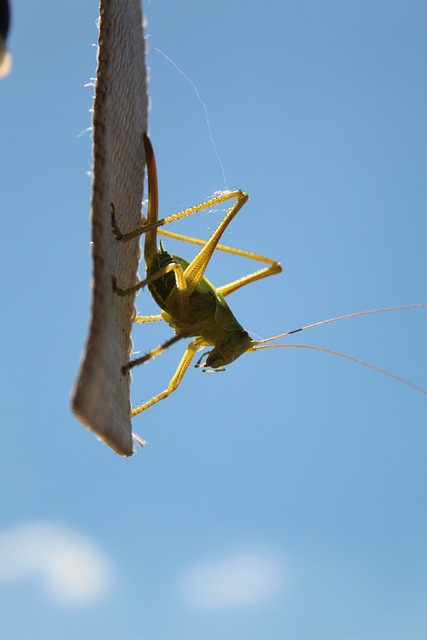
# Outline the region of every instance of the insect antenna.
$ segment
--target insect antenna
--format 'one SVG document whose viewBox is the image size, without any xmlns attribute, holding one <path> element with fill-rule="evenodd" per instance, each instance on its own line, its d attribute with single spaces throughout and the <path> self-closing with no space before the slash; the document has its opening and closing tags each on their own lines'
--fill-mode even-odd
<svg viewBox="0 0 427 640">
<path fill-rule="evenodd" d="M 427 395 L 427 390 L 406 379 L 391 373 L 365 361 L 355 358 L 339 352 L 309 345 L 285 344 L 273 345 L 267 345 L 259 347 L 254 347 L 253 350 L 256 351 L 260 349 L 285 348 L 308 349 L 321 352 L 340 357 L 355 363 L 362 365 L 375 371 L 407 385 Z"/>
<path fill-rule="evenodd" d="M 257 351 L 261 349 L 276 348 L 285 348 L 308 349 L 334 355 L 371 369 L 407 385 L 422 393 L 427 394 L 427 389 L 421 387 L 410 381 L 362 360 L 347 355 L 342 353 L 322 348 L 309 345 L 301 345 L 285 343 L 273 345 L 269 343 L 296 333 L 319 326 L 346 319 L 360 316 L 392 311 L 397 311 L 418 308 L 427 308 L 427 303 L 420 303 L 418 304 L 397 306 L 370 310 L 348 314 L 321 321 L 262 340 L 255 342 L 250 351 Z"/>
<path fill-rule="evenodd" d="M 418 303 L 416 304 L 395 306 L 391 307 L 367 310 L 339 316 L 307 325 L 263 340 L 257 341 L 255 345 L 260 345 L 275 341 L 276 340 L 305 330 L 324 325 L 341 320 L 373 314 L 394 311 L 406 310 L 420 308 L 427 308 L 427 303 Z"/>
</svg>

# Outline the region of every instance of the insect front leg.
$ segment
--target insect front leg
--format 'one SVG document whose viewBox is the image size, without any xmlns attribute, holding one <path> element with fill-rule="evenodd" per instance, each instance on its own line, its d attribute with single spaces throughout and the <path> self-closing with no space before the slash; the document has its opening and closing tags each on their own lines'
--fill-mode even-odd
<svg viewBox="0 0 427 640">
<path fill-rule="evenodd" d="M 194 356 L 200 345 L 200 340 L 196 339 L 191 342 L 187 347 L 174 375 L 170 381 L 166 389 L 152 398 L 148 401 L 132 409 L 132 418 L 159 402 L 165 399 L 176 390 L 188 369 Z"/>
</svg>

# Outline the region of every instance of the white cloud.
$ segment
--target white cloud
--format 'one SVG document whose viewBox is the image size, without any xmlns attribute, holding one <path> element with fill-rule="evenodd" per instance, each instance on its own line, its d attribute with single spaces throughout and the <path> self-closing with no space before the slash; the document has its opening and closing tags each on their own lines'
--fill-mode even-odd
<svg viewBox="0 0 427 640">
<path fill-rule="evenodd" d="M 0 530 L 0 581 L 13 581 L 30 578 L 36 579 L 44 592 L 52 599 L 68 605 L 77 605 L 89 603 L 99 600 L 107 593 L 112 581 L 112 570 L 110 562 L 98 545 L 81 534 L 56 523 L 33 521 L 12 528 Z"/>
<path fill-rule="evenodd" d="M 281 582 L 280 560 L 269 555 L 256 551 L 245 551 L 220 560 L 202 563 L 188 570 L 182 577 L 180 581 L 180 590 L 187 603 L 195 608 L 206 610 L 215 610 L 237 606 L 258 604 L 267 600 L 275 594 Z"/>
</svg>

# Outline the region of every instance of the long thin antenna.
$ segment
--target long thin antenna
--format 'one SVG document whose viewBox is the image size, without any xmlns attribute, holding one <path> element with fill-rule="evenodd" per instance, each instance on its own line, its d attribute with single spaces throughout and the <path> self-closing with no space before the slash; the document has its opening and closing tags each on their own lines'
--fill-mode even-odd
<svg viewBox="0 0 427 640">
<path fill-rule="evenodd" d="M 285 348 L 308 349 L 325 353 L 339 357 L 350 361 L 359 364 L 407 385 L 422 393 L 427 394 L 427 390 L 406 379 L 391 373 L 376 366 L 359 359 L 335 351 L 309 345 L 285 344 L 281 344 L 277 345 L 267 345 L 252 348 L 255 351 L 262 349 Z"/>
<path fill-rule="evenodd" d="M 294 330 L 279 334 L 270 338 L 258 341 L 254 344 L 260 345 L 272 342 L 274 341 L 305 330 L 342 320 L 361 316 L 392 311 L 396 311 L 420 308 L 427 308 L 427 303 L 416 303 L 418 304 L 405 305 L 383 308 L 369 310 L 347 314 L 310 324 Z"/>
</svg>

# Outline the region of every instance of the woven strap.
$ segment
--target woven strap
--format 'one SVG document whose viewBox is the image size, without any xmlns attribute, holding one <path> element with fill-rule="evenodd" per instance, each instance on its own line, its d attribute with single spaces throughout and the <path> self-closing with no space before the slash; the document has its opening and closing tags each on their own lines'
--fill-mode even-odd
<svg viewBox="0 0 427 640">
<path fill-rule="evenodd" d="M 132 455 L 133 447 L 130 414 L 130 375 L 121 373 L 121 367 L 128 362 L 132 344 L 130 336 L 134 311 L 134 296 L 120 297 L 112 289 L 112 275 L 116 277 L 120 288 L 127 288 L 136 283 L 140 251 L 139 239 L 118 243 L 111 231 L 111 204 L 114 204 L 117 222 L 122 231 L 130 231 L 140 225 L 141 208 L 145 162 L 142 135 L 147 129 L 147 105 L 145 51 L 140 0 L 101 0 L 99 25 L 98 60 L 93 117 L 93 172 L 91 209 L 93 274 L 92 287 L 92 305 L 89 333 L 80 372 L 73 392 L 72 408 L 77 418 L 116 452 L 123 455 Z"/>
</svg>

